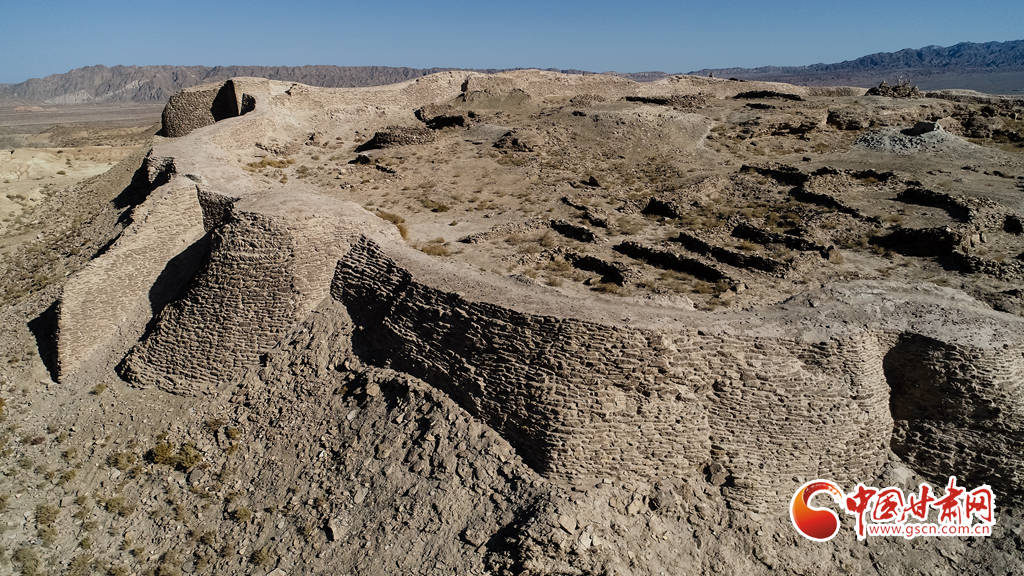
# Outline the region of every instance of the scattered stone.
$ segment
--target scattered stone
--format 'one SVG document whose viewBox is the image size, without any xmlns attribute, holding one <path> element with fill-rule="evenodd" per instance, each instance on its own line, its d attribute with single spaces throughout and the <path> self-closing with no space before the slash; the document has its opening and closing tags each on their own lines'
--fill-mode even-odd
<svg viewBox="0 0 1024 576">
<path fill-rule="evenodd" d="M 557 519 L 558 525 L 568 533 L 571 534 L 575 533 L 577 527 L 577 523 L 574 517 L 564 514 L 560 514 Z"/>
<path fill-rule="evenodd" d="M 326 534 L 329 541 L 339 541 L 345 534 L 345 525 L 342 519 L 337 517 L 333 517 L 328 520 L 326 527 Z"/>
</svg>

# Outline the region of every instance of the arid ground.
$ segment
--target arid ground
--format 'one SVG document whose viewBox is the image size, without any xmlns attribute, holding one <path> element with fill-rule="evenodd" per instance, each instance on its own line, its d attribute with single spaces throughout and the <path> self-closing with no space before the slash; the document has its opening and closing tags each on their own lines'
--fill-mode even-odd
<svg viewBox="0 0 1024 576">
<path fill-rule="evenodd" d="M 0 571 L 27 574 L 824 574 L 1014 574 L 1024 551 L 1021 505 L 1024 485 L 1024 101 L 963 91 L 924 93 L 804 86 L 679 76 L 642 84 L 616 76 L 523 71 L 488 74 L 448 71 L 389 86 L 332 90 L 249 77 L 186 89 L 162 108 L 83 106 L 0 109 L 0 323 L 0 455 Z M 809 542 L 795 533 L 787 512 L 795 488 L 816 477 L 882 486 L 944 485 L 949 475 L 996 490 L 998 522 L 991 538 L 856 539 L 848 523 L 830 543 Z"/>
</svg>

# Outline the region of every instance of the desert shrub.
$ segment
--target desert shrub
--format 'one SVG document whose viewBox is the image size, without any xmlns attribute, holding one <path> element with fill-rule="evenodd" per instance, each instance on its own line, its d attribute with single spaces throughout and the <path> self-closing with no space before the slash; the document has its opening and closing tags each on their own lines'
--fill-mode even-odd
<svg viewBox="0 0 1024 576">
<path fill-rule="evenodd" d="M 402 238 L 408 240 L 408 229 L 405 220 L 402 216 L 390 212 L 382 211 L 376 211 L 377 216 L 394 224 L 398 230 Z"/>
<path fill-rule="evenodd" d="M 137 462 L 137 456 L 133 453 L 125 451 L 113 452 L 108 456 L 106 461 L 108 465 L 113 467 L 123 472 L 128 470 Z"/>
<path fill-rule="evenodd" d="M 863 88 L 850 87 L 846 86 L 814 86 L 808 88 L 808 96 L 835 97 L 853 97 L 862 95 L 865 91 Z"/>
<path fill-rule="evenodd" d="M 158 442 L 155 446 L 148 451 L 145 456 L 146 460 L 154 464 L 167 465 L 183 471 L 188 470 L 199 464 L 202 460 L 202 453 L 192 442 L 187 442 L 180 445 L 176 450 L 172 444 L 164 440 Z"/>
<path fill-rule="evenodd" d="M 102 505 L 105 511 L 124 517 L 131 514 L 134 510 L 134 506 L 128 504 L 123 496 L 113 496 L 102 501 Z"/>
<path fill-rule="evenodd" d="M 253 551 L 249 559 L 251 563 L 257 566 L 265 566 L 270 564 L 274 558 L 268 546 L 264 546 Z"/>
<path fill-rule="evenodd" d="M 257 161 L 246 164 L 246 168 L 252 171 L 259 171 L 268 168 L 275 168 L 282 169 L 294 164 L 295 160 L 290 158 L 284 158 L 280 159 L 276 158 L 265 157 Z"/>
<path fill-rule="evenodd" d="M 39 504 L 35 509 L 35 516 L 37 524 L 41 526 L 48 526 L 53 525 L 60 511 L 54 506 L 45 503 L 43 504 Z"/>
<path fill-rule="evenodd" d="M 423 197 L 419 199 L 422 206 L 435 213 L 446 212 L 451 208 L 447 205 L 427 197 Z"/>
<path fill-rule="evenodd" d="M 34 576 L 44 574 L 41 570 L 41 562 L 38 553 L 31 547 L 25 546 L 18 549 L 13 555 L 12 559 L 19 567 L 23 576 Z"/>
<path fill-rule="evenodd" d="M 451 254 L 451 252 L 443 238 L 438 238 L 420 246 L 419 250 L 431 256 L 447 256 Z"/>
<path fill-rule="evenodd" d="M 232 519 L 239 523 L 247 523 L 252 519 L 253 515 L 252 511 L 246 507 L 240 506 L 231 512 Z"/>
</svg>

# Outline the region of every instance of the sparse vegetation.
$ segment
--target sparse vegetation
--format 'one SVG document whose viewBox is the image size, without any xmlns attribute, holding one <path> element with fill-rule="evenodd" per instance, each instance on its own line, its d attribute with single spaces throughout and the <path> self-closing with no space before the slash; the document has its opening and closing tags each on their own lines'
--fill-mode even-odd
<svg viewBox="0 0 1024 576">
<path fill-rule="evenodd" d="M 437 238 L 419 246 L 419 250 L 431 256 L 447 256 L 451 254 L 451 252 L 446 242 L 443 238 Z"/>
<path fill-rule="evenodd" d="M 161 440 L 145 454 L 146 460 L 154 464 L 170 466 L 182 470 L 188 470 L 199 464 L 202 460 L 202 452 L 198 450 L 194 443 L 188 442 L 183 443 L 176 448 L 169 442 L 165 440 Z"/>
<path fill-rule="evenodd" d="M 246 164 L 246 168 L 251 171 L 261 171 L 270 168 L 282 169 L 287 168 L 295 163 L 295 160 L 291 158 L 283 158 L 263 157 L 260 160 Z"/>
<path fill-rule="evenodd" d="M 405 218 L 399 215 L 390 212 L 382 211 L 376 211 L 377 216 L 394 224 L 398 230 L 403 239 L 408 240 L 408 228 L 405 222 Z"/>
<path fill-rule="evenodd" d="M 264 546 L 253 551 L 249 559 L 252 564 L 262 567 L 270 565 L 274 559 L 274 558 L 268 546 Z"/>
<path fill-rule="evenodd" d="M 126 472 L 134 466 L 138 460 L 137 456 L 133 453 L 125 451 L 118 451 L 110 454 L 107 459 L 107 464 L 123 472 Z"/>
<path fill-rule="evenodd" d="M 24 546 L 15 551 L 12 559 L 19 568 L 23 576 L 43 576 L 42 565 L 38 552 L 33 548 L 28 546 Z"/>
<path fill-rule="evenodd" d="M 245 507 L 239 506 L 231 512 L 231 516 L 233 520 L 237 522 L 242 524 L 247 523 L 252 519 L 253 515 L 252 511 Z"/>
</svg>

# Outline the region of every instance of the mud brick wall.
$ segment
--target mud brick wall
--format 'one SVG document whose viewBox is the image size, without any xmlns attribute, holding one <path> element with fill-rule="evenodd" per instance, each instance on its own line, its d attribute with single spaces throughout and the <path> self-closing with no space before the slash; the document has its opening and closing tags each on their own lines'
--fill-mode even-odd
<svg viewBox="0 0 1024 576">
<path fill-rule="evenodd" d="M 353 337 L 357 352 L 417 376 L 441 388 L 508 439 L 530 464 L 547 476 L 571 481 L 607 477 L 634 479 L 699 475 L 711 461 L 722 463 L 732 475 L 724 488 L 737 492 L 739 501 L 758 507 L 766 497 L 771 504 L 791 494 L 794 475 L 873 476 L 884 461 L 892 427 L 887 404 L 888 395 L 877 342 L 868 335 L 816 346 L 772 338 L 708 335 L 693 329 L 672 333 L 521 313 L 492 303 L 476 302 L 432 287 L 403 268 L 370 241 L 359 241 L 339 264 L 331 294 L 346 305 L 358 329 Z"/>
<path fill-rule="evenodd" d="M 122 366 L 122 375 L 136 384 L 154 384 L 163 389 L 179 393 L 196 393 L 229 378 L 292 326 L 297 318 L 292 286 L 295 247 L 285 228 L 264 215 L 234 214 L 229 222 L 212 233 L 210 258 L 182 299 L 168 307 L 156 326 L 126 358 Z"/>
<path fill-rule="evenodd" d="M 354 348 L 437 385 L 506 437 L 532 466 L 550 476 L 571 479 L 610 477 L 622 473 L 639 476 L 684 475 L 695 472 L 708 453 L 708 429 L 703 411 L 690 390 L 659 376 L 664 369 L 667 350 L 660 335 L 635 329 L 613 328 L 583 321 L 525 314 L 488 303 L 470 301 L 418 283 L 370 242 L 362 240 L 339 264 L 332 290 L 334 297 L 345 304 L 358 328 L 353 341 Z"/>
<path fill-rule="evenodd" d="M 954 474 L 962 480 L 991 484 L 999 493 L 1020 492 L 1024 484 L 1024 358 L 1019 350 L 984 350 L 962 345 L 954 345 L 918 334 L 905 334 L 885 356 L 885 370 L 892 387 L 892 412 L 895 422 L 893 450 L 918 471 L 937 479 Z"/>
<path fill-rule="evenodd" d="M 250 106 L 241 111 L 242 96 L 236 93 L 235 84 L 231 79 L 221 84 L 207 84 L 186 89 L 171 96 L 162 113 L 162 134 L 168 137 L 179 137 L 184 136 L 196 129 L 213 124 L 220 120 L 237 116 L 251 109 Z"/>
<path fill-rule="evenodd" d="M 200 394 L 236 378 L 328 296 L 336 262 L 353 241 L 354 223 L 313 203 L 290 202 L 288 206 L 257 212 L 236 208 L 235 199 L 208 191 L 200 195 L 204 224 L 210 231 L 210 256 L 180 299 L 170 305 L 120 366 L 122 376 L 138 385 L 153 385 L 178 394 Z"/>
<path fill-rule="evenodd" d="M 892 425 L 888 407 L 888 388 L 883 374 L 880 349 L 876 339 L 866 332 L 812 345 L 789 339 L 722 335 L 712 338 L 679 341 L 676 369 L 707 390 L 701 395 L 708 412 L 711 426 L 712 460 L 725 466 L 732 478 L 723 487 L 736 502 L 756 509 L 792 496 L 795 478 L 825 477 L 844 482 L 854 482 L 874 477 L 885 461 Z"/>
</svg>

